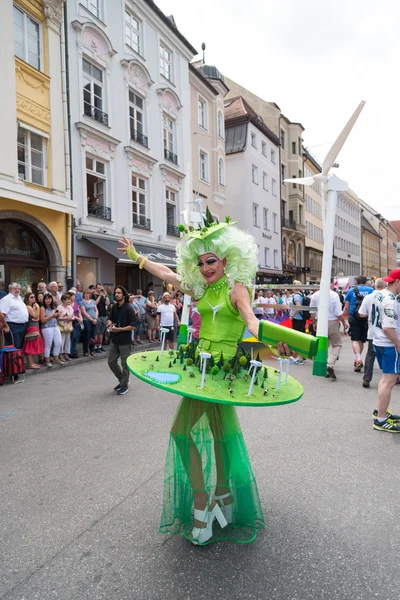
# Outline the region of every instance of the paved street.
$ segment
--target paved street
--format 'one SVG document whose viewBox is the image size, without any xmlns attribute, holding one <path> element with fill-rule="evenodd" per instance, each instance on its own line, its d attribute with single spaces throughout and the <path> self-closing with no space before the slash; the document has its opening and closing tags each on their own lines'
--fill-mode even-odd
<svg viewBox="0 0 400 600">
<path fill-rule="evenodd" d="M 232 599 L 305 600 L 311 599 L 396 600 L 400 597 L 398 504 L 400 491 L 399 460 L 400 437 L 373 431 L 371 415 L 375 402 L 378 371 L 371 390 L 361 388 L 361 375 L 352 372 L 350 344 L 347 338 L 337 370 L 338 382 L 311 377 L 311 363 L 291 369 L 307 390 L 301 401 L 291 406 L 239 410 L 268 525 L 251 545 L 220 543 L 197 549 L 180 536 L 161 536 L 157 531 L 160 513 L 164 461 L 169 429 L 179 399 L 133 379 L 130 394 L 119 398 L 112 390 L 116 382 L 103 359 L 29 377 L 24 384 L 0 387 L 0 598 L 7 600 L 164 600 Z M 400 411 L 400 386 L 396 387 L 393 409 Z"/>
</svg>

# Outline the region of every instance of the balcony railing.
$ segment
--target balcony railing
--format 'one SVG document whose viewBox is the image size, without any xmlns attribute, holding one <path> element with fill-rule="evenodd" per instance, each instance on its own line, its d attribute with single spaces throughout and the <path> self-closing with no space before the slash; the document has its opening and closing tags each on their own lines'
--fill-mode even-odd
<svg viewBox="0 0 400 600">
<path fill-rule="evenodd" d="M 297 223 L 297 222 L 291 219 L 282 218 L 282 227 L 288 229 L 300 232 L 301 233 L 305 233 L 306 231 L 306 227 L 305 225 L 301 223 Z"/>
<path fill-rule="evenodd" d="M 144 229 L 149 230 L 151 229 L 151 220 L 142 216 L 138 216 L 134 215 L 133 218 L 133 227 L 136 228 Z"/>
<path fill-rule="evenodd" d="M 171 162 L 176 165 L 178 164 L 178 159 L 177 155 L 165 148 L 164 149 L 164 155 L 165 159 Z"/>
<path fill-rule="evenodd" d="M 94 217 L 106 220 L 111 221 L 111 208 L 105 206 L 88 203 L 88 215 L 90 216 L 94 216 Z"/>
<path fill-rule="evenodd" d="M 108 114 L 103 112 L 99 109 L 94 106 L 84 103 L 84 113 L 85 115 L 90 117 L 103 124 L 108 126 Z"/>
<path fill-rule="evenodd" d="M 180 232 L 177 226 L 171 225 L 167 225 L 167 235 L 173 236 L 176 237 L 180 238 Z"/>
<path fill-rule="evenodd" d="M 131 140 L 132 140 L 138 143 L 147 148 L 148 148 L 148 137 L 134 129 L 131 129 L 131 133 L 130 134 Z"/>
<path fill-rule="evenodd" d="M 286 228 L 287 229 L 296 230 L 296 223 L 295 221 L 290 219 L 282 218 L 282 227 Z"/>
</svg>

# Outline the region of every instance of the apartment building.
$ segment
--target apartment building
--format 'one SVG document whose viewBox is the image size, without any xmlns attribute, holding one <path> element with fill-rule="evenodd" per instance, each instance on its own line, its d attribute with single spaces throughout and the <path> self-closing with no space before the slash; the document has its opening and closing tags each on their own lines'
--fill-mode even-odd
<svg viewBox="0 0 400 600">
<path fill-rule="evenodd" d="M 290 282 L 293 278 L 305 280 L 304 272 L 309 270 L 305 265 L 305 237 L 306 231 L 303 187 L 296 184 L 287 184 L 283 182 L 283 178 L 298 177 L 303 175 L 302 139 L 303 127 L 300 123 L 293 122 L 283 115 L 279 107 L 276 103 L 265 101 L 233 80 L 224 78 L 230 90 L 226 98 L 230 98 L 240 95 L 245 98 L 267 126 L 280 140 L 279 148 L 280 196 L 280 211 L 282 235 L 282 250 L 283 270 L 286 280 Z"/>
<path fill-rule="evenodd" d="M 361 274 L 362 270 L 361 241 L 361 210 L 360 201 L 357 195 L 350 188 L 346 191 L 338 194 L 338 201 L 335 222 L 335 227 L 334 250 L 332 268 L 332 276 L 356 276 Z"/>
<path fill-rule="evenodd" d="M 319 283 L 321 278 L 324 243 L 323 232 L 323 206 L 322 189 L 319 182 L 314 182 L 313 186 L 305 186 L 303 191 L 305 202 L 305 220 L 306 226 L 305 249 L 305 264 L 309 268 L 309 272 L 306 277 L 308 283 Z M 322 168 L 307 149 L 303 146 L 303 157 L 304 165 L 303 167 L 304 177 L 311 177 L 321 172 Z"/>
<path fill-rule="evenodd" d="M 0 65 L 0 75 L 3 91 L 0 115 L 2 136 L 0 152 L 0 285 L 4 287 L 15 280 L 23 286 L 30 285 L 35 289 L 38 281 L 63 280 L 71 277 L 71 217 L 76 207 L 70 196 L 68 137 L 63 135 L 67 127 L 65 93 L 65 66 L 62 59 L 64 41 L 62 0 L 18 0 L 0 2 L 0 26 L 2 50 Z"/>
<path fill-rule="evenodd" d="M 191 98 L 191 127 L 193 200 L 200 200 L 204 209 L 207 205 L 214 217 L 221 219 L 221 209 L 224 205 L 226 198 L 225 139 L 224 106 L 224 98 L 229 90 L 225 83 L 222 75 L 215 66 L 204 64 L 200 61 L 190 64 L 189 75 Z"/>
<path fill-rule="evenodd" d="M 259 268 L 257 274 L 257 283 L 283 283 L 281 245 L 280 202 L 279 195 L 279 139 L 265 124 L 263 120 L 242 96 L 225 101 L 226 159 L 226 201 L 221 210 L 223 216 L 230 216 L 233 220 L 238 221 L 240 227 L 253 235 L 259 249 Z"/>
<path fill-rule="evenodd" d="M 150 276 L 116 252 L 117 241 L 123 234 L 134 240 L 139 252 L 158 262 L 172 266 L 176 265 L 175 248 L 185 191 L 184 186 L 186 172 L 191 159 L 189 62 L 197 52 L 177 28 L 172 17 L 167 17 L 151 0 L 127 1 L 117 0 L 111 4 L 98 0 L 68 3 L 68 30 L 71 132 L 74 198 L 78 200 L 74 245 L 78 277 L 86 286 L 97 281 L 113 284 L 117 282 L 132 290 L 138 287 L 146 288 Z M 161 281 L 154 284 L 161 289 Z"/>
<path fill-rule="evenodd" d="M 391 229 L 391 231 L 395 231 L 396 233 L 396 254 L 397 268 L 400 268 L 400 221 L 390 221 Z"/>
</svg>

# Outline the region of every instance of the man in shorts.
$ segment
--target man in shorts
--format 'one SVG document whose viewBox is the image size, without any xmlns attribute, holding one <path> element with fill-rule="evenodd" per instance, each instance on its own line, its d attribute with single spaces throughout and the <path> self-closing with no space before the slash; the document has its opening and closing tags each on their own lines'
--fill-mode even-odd
<svg viewBox="0 0 400 600">
<path fill-rule="evenodd" d="M 175 322 L 179 328 L 180 322 L 177 315 L 176 307 L 170 303 L 171 297 L 169 293 L 165 292 L 162 298 L 162 304 L 159 305 L 157 311 L 157 329 L 164 328 L 169 330 L 165 338 L 168 342 L 170 350 L 174 350 L 175 332 Z"/>
<path fill-rule="evenodd" d="M 387 288 L 383 290 L 373 298 L 371 310 L 371 330 L 373 346 L 379 366 L 382 371 L 382 376 L 378 386 L 378 395 L 377 408 L 373 412 L 374 421 L 373 426 L 375 430 L 394 433 L 400 433 L 400 415 L 392 414 L 388 409 L 391 398 L 392 389 L 396 384 L 400 369 L 400 269 L 395 269 L 383 280 L 388 283 Z"/>
<path fill-rule="evenodd" d="M 349 333 L 351 338 L 354 357 L 354 372 L 361 372 L 363 367 L 362 354 L 364 345 L 367 341 L 368 327 L 368 320 L 356 318 L 354 311 L 359 298 L 363 298 L 374 291 L 372 287 L 366 285 L 367 279 L 365 276 L 357 276 L 355 289 L 350 289 L 345 296 L 345 302 L 344 311 L 347 316 L 350 327 Z"/>
</svg>

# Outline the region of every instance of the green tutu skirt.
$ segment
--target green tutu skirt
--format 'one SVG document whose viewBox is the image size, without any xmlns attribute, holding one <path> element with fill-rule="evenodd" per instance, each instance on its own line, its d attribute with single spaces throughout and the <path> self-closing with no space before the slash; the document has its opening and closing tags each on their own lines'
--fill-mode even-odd
<svg viewBox="0 0 400 600">
<path fill-rule="evenodd" d="M 257 486 L 236 412 L 234 406 L 207 402 L 184 397 L 178 409 L 171 431 L 165 466 L 163 507 L 159 532 L 175 534 L 181 532 L 189 539 L 193 526 L 194 493 L 206 494 L 211 502 L 214 495 L 231 495 L 224 503 L 232 502 L 233 522 L 223 529 L 214 520 L 212 537 L 207 543 L 222 540 L 229 540 L 241 543 L 247 543 L 254 540 L 258 529 L 265 527 Z"/>
</svg>

